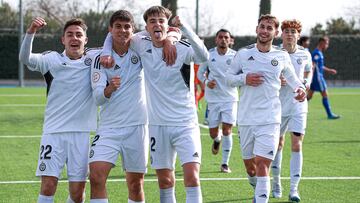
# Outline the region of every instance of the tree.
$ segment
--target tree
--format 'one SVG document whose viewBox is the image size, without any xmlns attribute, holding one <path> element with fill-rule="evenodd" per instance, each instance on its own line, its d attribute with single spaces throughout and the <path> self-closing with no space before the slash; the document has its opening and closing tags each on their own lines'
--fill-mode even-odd
<svg viewBox="0 0 360 203">
<path fill-rule="evenodd" d="M 177 15 L 177 0 L 161 0 L 161 5 L 165 7 L 166 8 L 167 8 L 172 11 L 173 17 Z"/>
<path fill-rule="evenodd" d="M 260 0 L 260 9 L 259 16 L 266 14 L 270 14 L 271 12 L 271 0 Z"/>
<path fill-rule="evenodd" d="M 9 4 L 5 2 L 6 3 L 2 3 L 0 9 L 0 26 L 2 31 L 10 31 L 15 30 L 17 29 L 18 15 L 16 11 L 12 10 L 12 9 Z"/>
<path fill-rule="evenodd" d="M 315 25 L 316 26 L 311 29 L 311 34 L 314 35 L 329 35 L 334 34 L 332 35 L 339 34 L 337 35 L 354 34 L 360 34 L 360 30 L 355 28 L 355 20 L 345 21 L 342 17 L 338 17 L 340 18 L 332 19 L 328 20 L 326 23 L 326 28 L 322 28 L 324 27 L 320 24 L 319 23 Z"/>
</svg>

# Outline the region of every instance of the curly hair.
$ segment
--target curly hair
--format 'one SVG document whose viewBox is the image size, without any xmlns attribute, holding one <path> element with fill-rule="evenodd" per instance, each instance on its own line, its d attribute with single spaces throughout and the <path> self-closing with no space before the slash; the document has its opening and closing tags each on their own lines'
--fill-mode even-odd
<svg viewBox="0 0 360 203">
<path fill-rule="evenodd" d="M 281 29 L 282 31 L 287 28 L 292 28 L 296 29 L 300 34 L 302 30 L 302 25 L 300 21 L 295 19 L 291 20 L 284 20 L 281 24 Z"/>
</svg>

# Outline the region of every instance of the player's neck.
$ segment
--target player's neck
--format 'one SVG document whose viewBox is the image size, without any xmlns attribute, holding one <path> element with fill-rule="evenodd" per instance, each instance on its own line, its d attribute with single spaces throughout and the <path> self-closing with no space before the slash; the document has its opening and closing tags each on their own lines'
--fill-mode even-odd
<svg viewBox="0 0 360 203">
<path fill-rule="evenodd" d="M 284 45 L 283 43 L 283 48 L 286 49 L 289 54 L 290 52 L 290 54 L 295 52 L 296 50 L 296 44 L 285 43 Z"/>
<path fill-rule="evenodd" d="M 259 51 L 265 53 L 270 51 L 272 47 L 272 41 L 266 42 L 267 43 L 262 43 L 258 41 L 257 40 L 256 46 Z"/>
<path fill-rule="evenodd" d="M 127 43 L 125 44 L 113 43 L 113 50 L 120 56 L 121 56 L 127 53 L 129 48 L 129 45 L 131 44 Z"/>
<path fill-rule="evenodd" d="M 322 52 L 323 52 L 324 49 L 320 46 L 317 46 L 317 49 Z"/>
<path fill-rule="evenodd" d="M 225 55 L 227 52 L 228 51 L 228 47 L 222 48 L 224 47 L 217 47 L 217 51 L 219 55 Z"/>
</svg>

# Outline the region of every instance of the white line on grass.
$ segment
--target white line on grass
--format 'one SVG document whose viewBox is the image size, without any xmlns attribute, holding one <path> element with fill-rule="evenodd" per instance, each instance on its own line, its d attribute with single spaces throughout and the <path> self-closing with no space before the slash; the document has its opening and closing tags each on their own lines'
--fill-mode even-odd
<svg viewBox="0 0 360 203">
<path fill-rule="evenodd" d="M 301 180 L 360 180 L 360 177 L 301 177 Z M 247 178 L 200 178 L 201 181 L 246 181 L 249 179 Z M 0 181 L 0 184 L 30 184 L 39 183 L 42 181 L 38 180 L 34 180 L 32 181 Z M 107 182 L 124 182 L 127 180 L 125 179 L 108 179 Z M 157 179 L 146 179 L 143 181 L 148 182 L 157 182 Z M 66 183 L 69 181 L 67 180 L 59 180 L 59 183 Z M 290 177 L 283 177 L 280 179 L 286 180 L 290 180 Z M 176 179 L 176 181 L 183 181 L 183 179 Z"/>
<path fill-rule="evenodd" d="M 0 97 L 44 97 L 47 95 L 43 94 L 0 94 Z"/>
<path fill-rule="evenodd" d="M 44 104 L 0 104 L 0 107 L 43 107 L 46 105 Z"/>
</svg>

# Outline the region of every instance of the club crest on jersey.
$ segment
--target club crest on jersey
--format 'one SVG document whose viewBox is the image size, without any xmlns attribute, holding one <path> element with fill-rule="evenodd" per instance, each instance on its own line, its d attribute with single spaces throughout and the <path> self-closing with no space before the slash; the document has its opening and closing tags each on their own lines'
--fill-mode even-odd
<svg viewBox="0 0 360 203">
<path fill-rule="evenodd" d="M 90 58 L 86 58 L 84 62 L 84 63 L 86 66 L 90 66 L 92 62 L 92 59 Z"/>
<path fill-rule="evenodd" d="M 271 65 L 273 66 L 277 66 L 278 64 L 278 62 L 275 58 L 271 60 Z"/>
<path fill-rule="evenodd" d="M 297 60 L 297 64 L 301 65 L 303 61 L 301 58 L 298 58 Z"/>
<path fill-rule="evenodd" d="M 41 171 L 45 171 L 46 169 L 46 165 L 43 161 L 39 166 L 39 170 Z"/>
<path fill-rule="evenodd" d="M 315 55 L 314 58 L 314 60 L 318 60 L 320 58 L 319 55 Z"/>
<path fill-rule="evenodd" d="M 139 60 L 137 56 L 133 55 L 131 58 L 131 62 L 134 64 L 137 64 Z"/>
<path fill-rule="evenodd" d="M 89 154 L 89 158 L 92 158 L 94 155 L 94 151 L 95 150 L 91 149 Z"/>
<path fill-rule="evenodd" d="M 100 77 L 100 74 L 98 72 L 94 72 L 92 77 L 93 81 L 94 83 L 95 81 L 95 83 L 99 81 Z"/>
<path fill-rule="evenodd" d="M 232 59 L 230 57 L 228 60 L 227 58 L 226 64 L 229 65 L 231 64 Z"/>
</svg>

